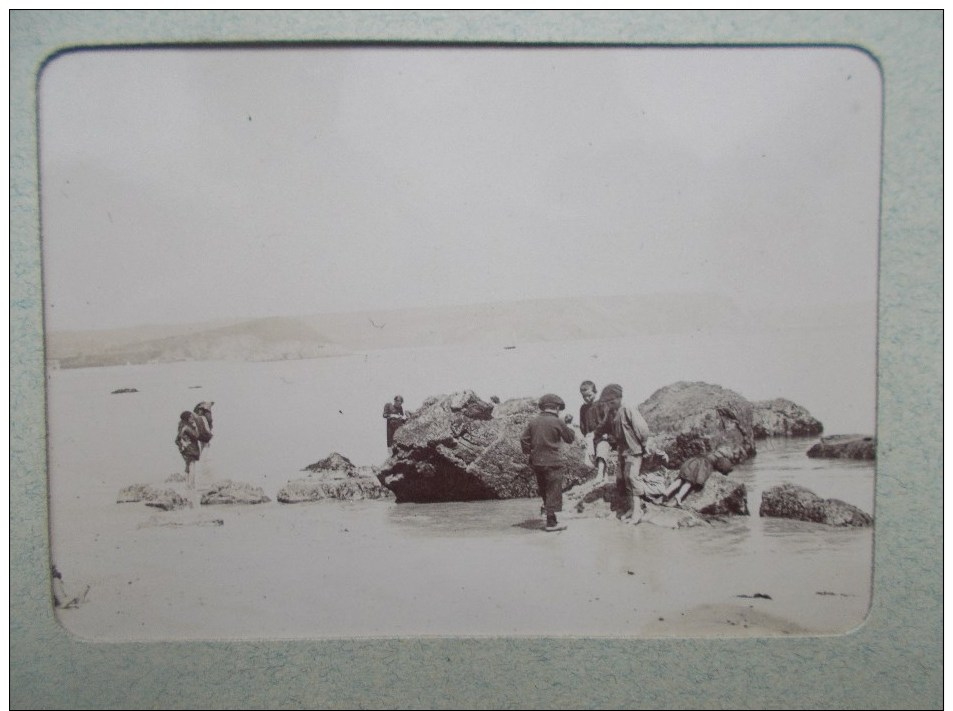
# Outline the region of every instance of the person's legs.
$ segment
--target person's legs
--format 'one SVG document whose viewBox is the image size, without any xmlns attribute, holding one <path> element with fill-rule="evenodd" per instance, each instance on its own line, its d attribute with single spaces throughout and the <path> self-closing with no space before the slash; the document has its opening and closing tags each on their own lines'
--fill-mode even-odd
<svg viewBox="0 0 953 711">
<path fill-rule="evenodd" d="M 532 468 L 536 477 L 538 492 L 542 502 L 540 513 L 545 515 L 547 513 L 546 508 L 547 486 L 547 478 L 545 468 L 540 466 L 533 466 Z"/>
<path fill-rule="evenodd" d="M 619 454 L 616 471 L 616 499 L 618 508 L 617 517 L 621 518 L 631 511 L 631 504 L 628 500 L 626 478 L 626 461 L 623 455 Z"/>
<path fill-rule="evenodd" d="M 674 500 L 680 505 L 692 490 L 694 486 L 692 482 L 682 480 L 682 485 L 674 496 Z"/>
<path fill-rule="evenodd" d="M 628 509 L 622 518 L 631 519 L 634 524 L 641 520 L 641 500 L 637 509 L 636 498 L 641 498 L 645 492 L 638 477 L 641 469 L 642 459 L 641 455 L 633 455 L 629 454 L 624 459 L 624 474 L 625 496 Z"/>
<path fill-rule="evenodd" d="M 562 469 L 558 467 L 552 467 L 547 471 L 546 476 L 547 477 L 545 502 L 547 519 L 547 525 L 556 524 L 556 513 L 562 511 L 562 496 L 563 474 Z"/>
</svg>

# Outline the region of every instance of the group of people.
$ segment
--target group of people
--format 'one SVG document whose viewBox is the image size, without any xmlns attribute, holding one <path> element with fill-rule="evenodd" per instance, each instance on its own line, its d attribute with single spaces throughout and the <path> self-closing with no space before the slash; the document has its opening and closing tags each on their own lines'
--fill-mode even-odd
<svg viewBox="0 0 953 711">
<path fill-rule="evenodd" d="M 200 460 L 202 454 L 209 445 L 212 438 L 212 407 L 215 402 L 203 401 L 195 405 L 192 411 L 183 411 L 180 415 L 176 436 L 174 441 L 185 463 L 185 471 L 188 488 L 194 488 L 195 480 L 192 465 Z"/>
<path fill-rule="evenodd" d="M 669 457 L 663 452 L 654 450 L 649 444 L 650 431 L 648 425 L 638 409 L 627 405 L 623 400 L 623 388 L 615 383 L 605 386 L 597 399 L 597 388 L 594 382 L 587 380 L 581 383 L 580 391 L 583 401 L 579 414 L 579 429 L 586 440 L 587 459 L 597 470 L 595 482 L 606 481 L 609 457 L 614 450 L 617 457 L 616 482 L 617 498 L 622 507 L 617 514 L 620 519 L 635 523 L 640 522 L 646 509 L 644 501 L 679 506 L 688 494 L 703 487 L 714 468 L 725 474 L 731 470 L 731 462 L 720 450 L 689 459 L 680 466 L 678 477 L 669 485 L 661 474 L 641 470 L 645 456 L 655 455 L 667 462 Z M 546 517 L 546 531 L 564 530 L 555 513 L 562 510 L 563 472 L 558 452 L 561 442 L 572 443 L 576 434 L 571 426 L 572 414 L 559 415 L 565 408 L 565 402 L 556 394 L 546 394 L 537 401 L 541 413 L 527 424 L 521 438 L 522 451 L 528 455 L 535 474 Z"/>
</svg>

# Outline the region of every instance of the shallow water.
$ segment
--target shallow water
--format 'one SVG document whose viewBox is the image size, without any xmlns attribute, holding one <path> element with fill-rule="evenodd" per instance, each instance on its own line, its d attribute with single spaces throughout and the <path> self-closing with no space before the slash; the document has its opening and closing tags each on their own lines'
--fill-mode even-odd
<svg viewBox="0 0 953 711">
<path fill-rule="evenodd" d="M 386 455 L 381 409 L 400 378 L 408 404 L 465 386 L 505 398 L 552 389 L 557 363 L 535 355 L 534 383 L 523 383 L 501 363 L 511 357 L 472 349 L 414 349 L 319 361 L 267 363 L 194 363 L 50 372 L 50 485 L 53 558 L 71 587 L 91 586 L 89 601 L 79 609 L 60 612 L 68 630 L 89 639 L 293 638 L 412 635 L 708 636 L 712 635 L 840 633 L 861 624 L 870 603 L 873 529 L 834 529 L 821 525 L 759 518 L 760 492 L 783 481 L 803 484 L 823 497 L 839 498 L 874 514 L 874 464 L 806 458 L 812 440 L 759 441 L 757 456 L 730 474 L 747 485 L 751 514 L 714 527 L 672 530 L 653 525 L 625 526 L 612 519 L 570 519 L 567 532 L 543 534 L 536 499 L 422 505 L 368 502 L 283 505 L 273 502 L 278 489 L 309 464 L 337 450 L 359 464 L 380 463 Z M 202 507 L 170 514 L 115 501 L 119 488 L 134 483 L 160 484 L 183 465 L 173 442 L 177 414 L 201 400 L 215 400 L 215 439 L 197 469 L 199 487 L 225 477 L 261 486 L 273 503 L 247 507 Z M 137 393 L 110 395 L 121 387 L 136 387 Z M 449 357 L 454 369 L 438 366 Z"/>
</svg>

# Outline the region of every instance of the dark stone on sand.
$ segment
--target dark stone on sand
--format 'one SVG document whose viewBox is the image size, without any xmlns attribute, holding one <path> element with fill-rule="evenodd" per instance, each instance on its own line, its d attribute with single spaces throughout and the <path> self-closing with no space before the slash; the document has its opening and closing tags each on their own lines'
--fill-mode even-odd
<svg viewBox="0 0 953 711">
<path fill-rule="evenodd" d="M 773 400 L 753 402 L 753 429 L 755 439 L 762 439 L 770 437 L 811 437 L 820 435 L 823 431 L 823 424 L 816 419 L 804 408 L 789 400 L 778 398 Z"/>
<path fill-rule="evenodd" d="M 650 444 L 666 453 L 669 459 L 664 466 L 677 469 L 686 459 L 720 449 L 733 464 L 743 462 L 755 454 L 752 404 L 741 395 L 716 385 L 699 382 L 678 382 L 658 390 L 639 407 L 653 434 Z M 645 465 L 653 469 L 664 463 L 658 457 L 649 457 Z"/>
<path fill-rule="evenodd" d="M 270 498 L 265 495 L 262 488 L 253 486 L 247 483 L 224 480 L 213 484 L 209 491 L 203 494 L 200 501 L 201 505 L 257 504 L 271 502 Z"/>
<path fill-rule="evenodd" d="M 379 468 L 367 466 L 357 467 L 346 457 L 333 451 L 329 456 L 306 467 L 302 470 L 310 472 L 308 477 L 288 482 L 277 494 L 277 500 L 281 503 L 297 503 L 329 499 L 342 500 L 372 500 L 393 498 L 393 493 L 382 485 L 378 479 Z"/>
<path fill-rule="evenodd" d="M 111 394 L 118 394 L 135 393 L 140 392 L 135 388 L 123 388 L 112 391 Z"/>
<path fill-rule="evenodd" d="M 831 458 L 838 459 L 875 460 L 876 456 L 876 437 L 861 435 L 834 435 L 826 437 L 822 437 L 819 442 L 811 447 L 806 454 L 811 458 Z"/>
<path fill-rule="evenodd" d="M 448 395 L 428 398 L 395 433 L 395 453 L 383 466 L 377 479 L 394 493 L 398 503 L 504 499 L 537 496 L 536 479 L 520 446 L 520 438 L 527 423 L 540 412 L 535 398 L 510 399 L 498 405 L 481 400 L 473 391 L 468 390 Z M 584 441 L 578 436 L 575 443 L 561 447 L 561 461 L 565 474 L 565 489 L 593 477 L 594 470 L 584 463 Z"/>
<path fill-rule="evenodd" d="M 842 527 L 866 527 L 873 525 L 873 517 L 858 508 L 837 499 L 822 499 L 813 492 L 804 487 L 787 483 L 770 488 L 763 492 L 759 515 L 763 517 L 783 518 L 813 522 Z"/>
<path fill-rule="evenodd" d="M 134 503 L 141 502 L 148 506 L 165 510 L 172 510 L 192 507 L 193 503 L 171 489 L 158 489 L 147 484 L 137 484 L 122 488 L 117 497 L 117 503 Z"/>
</svg>

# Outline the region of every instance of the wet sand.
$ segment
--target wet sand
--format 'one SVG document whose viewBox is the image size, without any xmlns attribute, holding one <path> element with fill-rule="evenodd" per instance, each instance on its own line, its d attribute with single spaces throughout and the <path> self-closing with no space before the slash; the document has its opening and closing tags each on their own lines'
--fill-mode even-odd
<svg viewBox="0 0 953 711">
<path fill-rule="evenodd" d="M 746 484 L 753 515 L 716 527 L 673 530 L 653 525 L 626 526 L 611 518 L 576 518 L 566 515 L 567 531 L 544 533 L 537 499 L 451 504 L 412 505 L 383 501 L 280 504 L 274 500 L 280 486 L 303 475 L 300 468 L 338 450 L 358 464 L 380 463 L 384 426 L 373 394 L 390 390 L 379 382 L 366 383 L 367 393 L 355 394 L 362 373 L 321 372 L 322 363 L 293 363 L 262 366 L 219 364 L 94 369 L 52 373 L 50 411 L 50 508 L 53 558 L 70 592 L 91 588 L 84 605 L 57 613 L 69 632 L 90 640 L 257 639 L 401 636 L 601 636 L 607 637 L 838 634 L 862 624 L 870 599 L 873 530 L 837 530 L 815 524 L 762 520 L 756 515 L 760 488 L 784 480 L 802 481 L 823 496 L 837 496 L 871 511 L 873 500 L 873 467 L 808 461 L 800 451 L 765 452 L 731 474 Z M 173 512 L 161 512 L 138 503 L 116 504 L 118 490 L 136 482 L 185 489 L 164 481 L 183 467 L 173 442 L 178 411 L 200 400 L 215 400 L 215 439 L 198 467 L 198 488 L 227 478 L 264 488 L 270 504 L 199 507 Z M 137 386 L 138 393 L 111 395 L 119 386 Z M 767 593 L 772 599 L 738 597 Z"/>
</svg>

